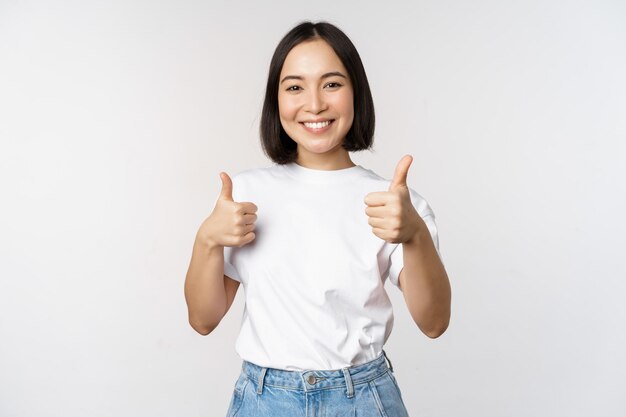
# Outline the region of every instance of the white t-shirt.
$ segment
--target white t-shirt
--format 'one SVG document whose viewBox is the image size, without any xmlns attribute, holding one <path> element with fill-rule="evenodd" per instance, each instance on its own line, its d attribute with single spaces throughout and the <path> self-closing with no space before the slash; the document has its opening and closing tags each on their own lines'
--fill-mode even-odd
<svg viewBox="0 0 626 417">
<path fill-rule="evenodd" d="M 224 271 L 227 276 L 242 283 L 245 293 L 245 307 L 235 348 L 240 358 L 261 366 L 287 370 L 331 370 L 362 364 L 378 357 L 393 327 L 393 310 L 384 285 L 387 278 L 399 288 L 398 276 L 403 267 L 402 244 L 391 244 L 374 235 L 368 221 L 364 199 L 369 192 L 388 191 L 390 181 L 359 165 L 341 170 L 317 170 L 290 163 L 246 170 L 232 177 L 234 202 L 253 202 L 258 207 L 255 225 L 255 240 L 243 247 L 224 247 Z M 434 214 L 425 199 L 410 188 L 411 202 L 427 225 L 438 253 L 438 238 Z"/>
</svg>

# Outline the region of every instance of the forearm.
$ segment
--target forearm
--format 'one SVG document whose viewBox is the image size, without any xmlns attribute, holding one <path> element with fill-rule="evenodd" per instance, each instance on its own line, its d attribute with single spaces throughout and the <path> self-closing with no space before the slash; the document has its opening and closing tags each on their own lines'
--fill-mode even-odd
<svg viewBox="0 0 626 417">
<path fill-rule="evenodd" d="M 222 246 L 210 245 L 196 237 L 192 255 L 186 278 L 184 291 L 188 309 L 189 321 L 192 327 L 201 334 L 208 334 L 217 326 L 223 317 L 226 307 L 226 297 L 224 283 L 224 254 Z"/>
<path fill-rule="evenodd" d="M 407 306 L 414 321 L 425 334 L 432 338 L 440 336 L 447 328 L 450 320 L 451 298 L 451 289 L 447 274 L 428 231 L 425 225 L 414 237 L 403 244 L 403 257 L 404 267 L 401 273 L 403 277 L 401 284 L 402 289 Z"/>
</svg>

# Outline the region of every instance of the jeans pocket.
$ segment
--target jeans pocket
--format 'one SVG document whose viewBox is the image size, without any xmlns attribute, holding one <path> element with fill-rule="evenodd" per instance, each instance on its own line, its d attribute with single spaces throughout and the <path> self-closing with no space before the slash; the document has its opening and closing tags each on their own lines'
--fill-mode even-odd
<svg viewBox="0 0 626 417">
<path fill-rule="evenodd" d="M 373 380 L 368 382 L 376 404 L 382 417 L 408 417 L 408 413 L 405 406 L 398 387 L 389 370 Z"/>
<path fill-rule="evenodd" d="M 243 403 L 245 389 L 249 381 L 246 375 L 242 372 L 236 381 L 231 400 L 226 416 L 229 417 L 235 417 L 240 408 Z"/>
<path fill-rule="evenodd" d="M 392 371 L 388 370 L 387 373 L 389 377 L 393 383 L 397 390 L 399 395 L 402 397 L 401 391 L 396 379 Z"/>
</svg>

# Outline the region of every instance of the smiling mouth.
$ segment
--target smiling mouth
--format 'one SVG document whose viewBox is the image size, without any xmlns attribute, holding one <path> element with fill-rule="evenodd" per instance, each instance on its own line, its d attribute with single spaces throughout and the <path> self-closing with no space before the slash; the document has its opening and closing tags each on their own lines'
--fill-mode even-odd
<svg viewBox="0 0 626 417">
<path fill-rule="evenodd" d="M 311 132 L 316 133 L 322 132 L 328 129 L 330 125 L 334 122 L 334 119 L 333 119 L 322 122 L 300 122 L 304 127 L 307 131 Z"/>
</svg>

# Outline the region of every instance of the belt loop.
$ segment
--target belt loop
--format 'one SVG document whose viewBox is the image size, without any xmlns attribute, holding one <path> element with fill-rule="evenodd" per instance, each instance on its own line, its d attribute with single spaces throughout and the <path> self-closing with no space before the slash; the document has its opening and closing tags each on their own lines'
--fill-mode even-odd
<svg viewBox="0 0 626 417">
<path fill-rule="evenodd" d="M 266 372 L 268 368 L 266 367 L 262 367 L 261 373 L 260 373 L 258 381 L 257 394 L 262 394 L 264 379 Z"/>
<path fill-rule="evenodd" d="M 390 371 L 393 372 L 393 367 L 391 363 L 391 362 L 387 356 L 386 351 L 385 353 L 384 348 L 382 351 L 384 356 L 387 361 L 388 362 Z"/>
<path fill-rule="evenodd" d="M 346 382 L 347 390 L 347 398 L 352 398 L 354 395 L 352 380 L 351 376 L 347 367 L 343 369 L 344 377 Z"/>
</svg>

